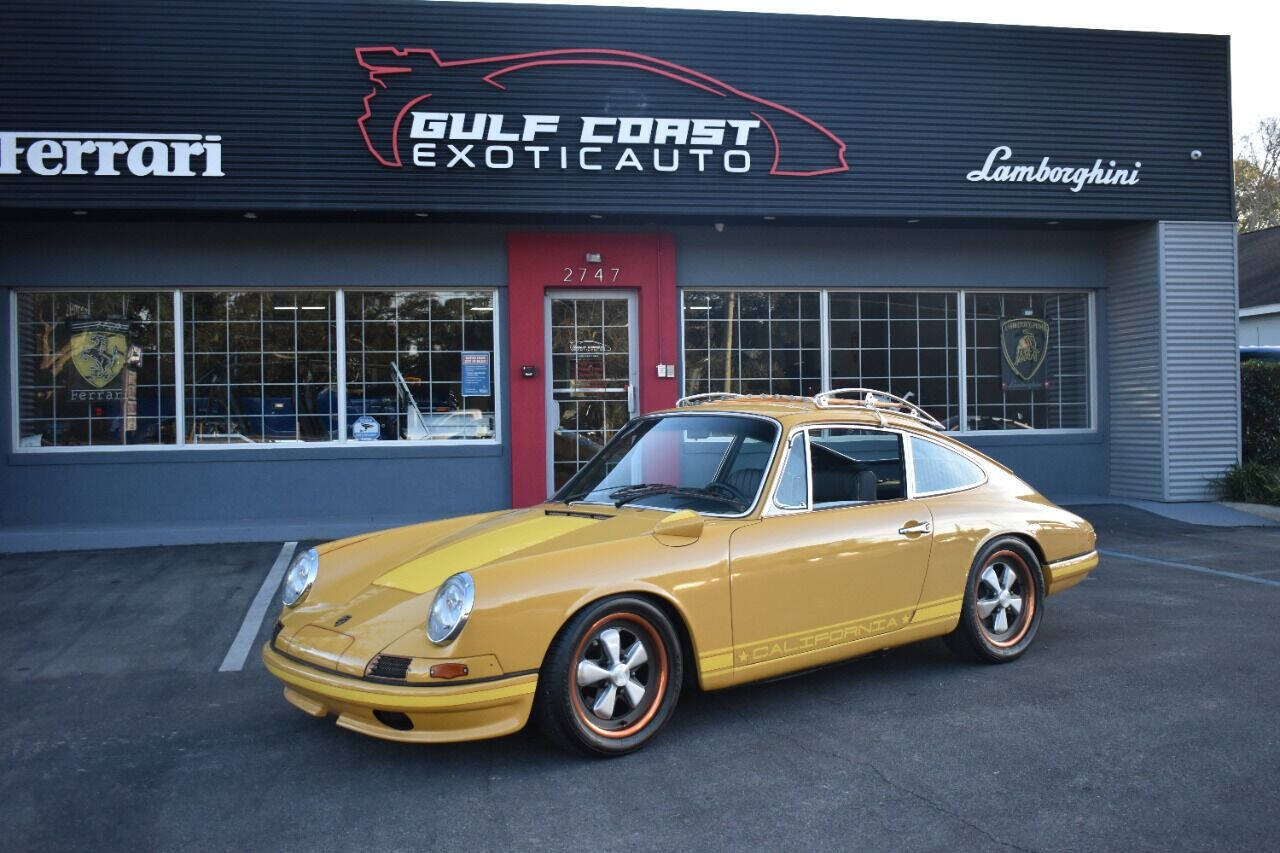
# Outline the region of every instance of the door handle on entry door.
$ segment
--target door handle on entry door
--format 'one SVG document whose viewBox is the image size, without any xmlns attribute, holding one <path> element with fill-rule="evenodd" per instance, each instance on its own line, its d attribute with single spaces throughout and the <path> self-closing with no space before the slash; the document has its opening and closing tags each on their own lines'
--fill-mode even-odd
<svg viewBox="0 0 1280 853">
<path fill-rule="evenodd" d="M 628 382 L 627 387 L 628 417 L 633 417 L 638 414 L 636 402 L 636 382 Z"/>
<path fill-rule="evenodd" d="M 916 536 L 931 533 L 931 523 L 926 521 L 922 522 L 910 521 L 898 530 L 899 534 L 906 536 Z"/>
</svg>

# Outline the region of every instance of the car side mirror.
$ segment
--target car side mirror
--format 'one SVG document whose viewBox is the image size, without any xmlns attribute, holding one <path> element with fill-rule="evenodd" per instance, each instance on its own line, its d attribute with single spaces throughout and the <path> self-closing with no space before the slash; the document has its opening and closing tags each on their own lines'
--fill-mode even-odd
<svg viewBox="0 0 1280 853">
<path fill-rule="evenodd" d="M 676 547 L 691 544 L 699 539 L 703 532 L 704 520 L 702 516 L 691 510 L 686 509 L 673 512 L 658 522 L 653 529 L 654 536 L 665 545 Z"/>
</svg>

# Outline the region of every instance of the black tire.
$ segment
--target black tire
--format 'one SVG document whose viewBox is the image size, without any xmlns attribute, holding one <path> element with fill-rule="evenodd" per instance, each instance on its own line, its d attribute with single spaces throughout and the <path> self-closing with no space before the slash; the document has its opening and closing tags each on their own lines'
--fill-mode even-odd
<svg viewBox="0 0 1280 853">
<path fill-rule="evenodd" d="M 681 645 L 671 620 L 657 607 L 642 598 L 620 596 L 598 601 L 576 614 L 554 639 L 541 668 L 534 714 L 542 733 L 558 745 L 596 756 L 619 756 L 640 748 L 658 732 L 674 712 L 683 679 Z M 632 664 L 641 655 L 635 652 L 637 642 L 644 652 L 644 662 Z M 616 641 L 607 634 L 614 630 Z"/>
<path fill-rule="evenodd" d="M 1021 539 L 1007 537 L 995 540 L 982 549 L 970 570 L 967 580 L 959 625 L 945 640 L 953 652 L 964 659 L 987 663 L 1005 663 L 1019 658 L 1034 640 L 1042 617 L 1045 589 L 1041 564 L 1032 549 Z"/>
</svg>

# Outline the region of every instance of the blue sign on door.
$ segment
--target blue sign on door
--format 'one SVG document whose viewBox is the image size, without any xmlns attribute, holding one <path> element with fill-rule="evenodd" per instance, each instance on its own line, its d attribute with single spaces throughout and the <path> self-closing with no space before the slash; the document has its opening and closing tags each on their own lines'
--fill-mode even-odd
<svg viewBox="0 0 1280 853">
<path fill-rule="evenodd" d="M 491 396 L 491 389 L 490 352 L 462 352 L 462 396 Z"/>
</svg>

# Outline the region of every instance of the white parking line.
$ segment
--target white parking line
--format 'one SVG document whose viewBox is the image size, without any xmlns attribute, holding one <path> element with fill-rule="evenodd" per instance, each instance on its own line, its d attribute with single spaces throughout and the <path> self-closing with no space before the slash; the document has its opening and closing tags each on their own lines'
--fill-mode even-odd
<svg viewBox="0 0 1280 853">
<path fill-rule="evenodd" d="M 242 670 L 260 627 L 267 608 L 280 584 L 298 543 L 294 542 L 285 542 L 280 552 L 250 605 L 237 634 L 231 644 L 219 668 L 220 672 Z"/>
<path fill-rule="evenodd" d="M 1280 587 L 1280 580 L 1208 568 L 1191 564 L 1148 557 L 1109 550 L 1099 549 L 1101 555 L 1171 567 L 1238 580 L 1272 586 Z"/>
</svg>

